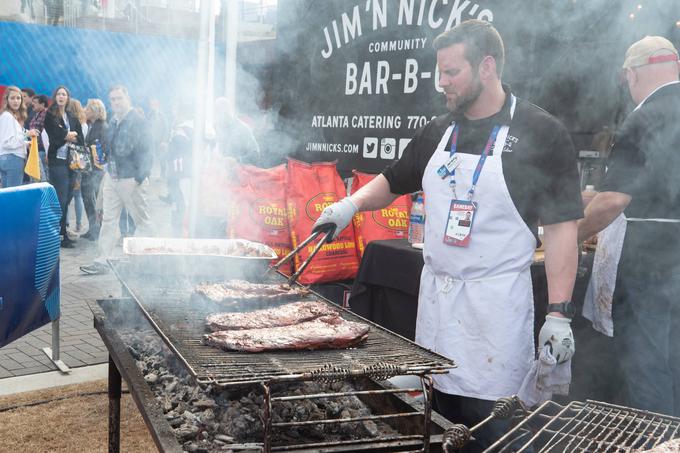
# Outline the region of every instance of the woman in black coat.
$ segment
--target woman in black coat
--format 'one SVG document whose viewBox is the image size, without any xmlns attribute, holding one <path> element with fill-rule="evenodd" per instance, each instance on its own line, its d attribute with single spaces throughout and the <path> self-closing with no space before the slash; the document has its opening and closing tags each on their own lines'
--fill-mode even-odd
<svg viewBox="0 0 680 453">
<path fill-rule="evenodd" d="M 93 241 L 98 239 L 100 227 L 100 224 L 96 209 L 96 201 L 103 176 L 103 170 L 94 165 L 91 172 L 83 173 L 81 184 L 81 191 L 89 225 L 87 233 L 81 236 L 82 237 Z M 85 143 L 88 148 L 98 143 L 104 153 L 106 152 L 105 141 L 107 130 L 106 116 L 107 117 L 105 106 L 102 101 L 98 99 L 89 99 L 85 108 L 85 112 L 89 128 L 85 139 Z"/>
<path fill-rule="evenodd" d="M 84 139 L 80 122 L 77 118 L 70 113 L 67 108 L 70 101 L 70 94 L 67 88 L 60 85 L 54 92 L 52 99 L 52 104 L 49 108 L 45 118 L 45 130 L 49 138 L 48 160 L 49 174 L 49 181 L 55 188 L 62 212 L 60 228 L 62 237 L 61 246 L 67 248 L 72 248 L 74 243 L 68 236 L 66 230 L 66 215 L 68 206 L 72 197 L 76 174 L 68 167 L 68 143 L 73 143 L 84 146 Z"/>
</svg>

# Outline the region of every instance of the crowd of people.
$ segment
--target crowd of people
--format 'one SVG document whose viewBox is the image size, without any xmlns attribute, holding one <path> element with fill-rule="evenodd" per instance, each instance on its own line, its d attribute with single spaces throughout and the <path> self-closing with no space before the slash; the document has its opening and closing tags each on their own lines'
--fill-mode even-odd
<svg viewBox="0 0 680 453">
<path fill-rule="evenodd" d="M 134 234 L 153 236 L 155 232 L 148 204 L 150 177 L 155 160 L 166 185 L 166 194 L 159 198 L 171 206 L 172 232 L 177 235 L 182 235 L 188 199 L 193 137 L 193 108 L 190 102 L 177 102 L 169 118 L 164 112 L 158 99 L 149 100 L 147 111 L 134 105 L 126 86 L 114 85 L 108 92 L 109 113 L 102 98 L 88 99 L 84 107 L 79 100 L 73 98 L 67 86 L 57 86 L 50 99 L 29 88 L 5 87 L 0 117 L 0 189 L 38 181 L 25 173 L 31 140 L 36 139 L 40 164 L 40 180 L 54 186 L 62 211 L 60 223 L 61 248 L 76 248 L 76 237 L 98 242 L 99 255 L 92 264 L 80 267 L 83 272 L 93 274 L 107 272 L 106 259 L 112 256 L 120 237 Z M 259 161 L 259 147 L 249 126 L 228 112 L 228 100 L 219 97 L 215 102 L 215 132 L 207 131 L 212 149 L 235 162 L 254 164 Z M 72 205 L 75 212 L 76 225 L 68 225 L 68 208 Z M 83 210 L 87 219 L 87 231 L 84 231 Z"/>
<path fill-rule="evenodd" d="M 423 191 L 427 201 L 424 247 L 415 340 L 420 345 L 456 360 L 456 373 L 433 375 L 436 410 L 453 422 L 480 427 L 468 451 L 483 451 L 507 431 L 509 420 L 487 420 L 497 399 L 523 393 L 529 400 L 542 399 L 545 385 L 564 387 L 571 377 L 571 359 L 577 351 L 570 323 L 577 312 L 572 300 L 579 259 L 579 243 L 605 230 L 618 219 L 627 226 L 610 241 L 621 255 L 613 261 L 613 280 L 607 313 L 615 328 L 611 353 L 620 371 L 617 383 L 623 405 L 680 417 L 680 357 L 673 338 L 680 324 L 680 273 L 678 236 L 680 232 L 680 187 L 678 182 L 680 134 L 680 56 L 674 44 L 661 36 L 647 36 L 629 47 L 621 68 L 622 84 L 636 106 L 617 132 L 600 193 L 586 203 L 580 190 L 577 157 L 569 132 L 559 120 L 537 106 L 515 95 L 503 79 L 505 47 L 499 32 L 487 21 L 467 20 L 434 39 L 440 85 L 449 110 L 418 130 L 399 159 L 354 194 L 324 208 L 312 230 L 326 233 L 333 240 L 350 225 L 356 212 L 384 209 L 400 195 Z M 88 219 L 90 238 L 99 240 L 99 257 L 81 270 L 92 275 L 108 271 L 105 261 L 111 256 L 121 233 L 121 216 L 130 217 L 139 234 L 154 235 L 154 223 L 148 208 L 148 186 L 154 158 L 160 156 L 168 190 L 164 200 L 173 204 L 179 222 L 187 203 L 186 183 L 191 173 L 193 128 L 190 103 L 179 103 L 170 128 L 157 101 L 145 112 L 134 106 L 126 87 L 117 84 L 108 91 L 109 116 L 101 100 L 89 99 L 84 110 L 63 85 L 56 88 L 50 102 L 29 90 L 7 87 L 0 116 L 0 178 L 4 187 L 23 184 L 28 139 L 38 139 L 46 179 L 55 187 L 63 213 L 61 221 L 62 247 L 74 247 L 66 228 L 66 210 L 78 187 Z M 260 152 L 250 129 L 230 114 L 227 100 L 215 101 L 215 132 L 209 135 L 219 153 L 244 163 L 260 162 Z M 540 375 L 533 333 L 535 307 L 531 273 L 540 222 L 543 228 L 544 260 L 548 297 L 545 320 L 538 335 L 538 346 L 549 377 Z M 94 146 L 90 172 L 71 168 L 72 153 Z"/>
</svg>

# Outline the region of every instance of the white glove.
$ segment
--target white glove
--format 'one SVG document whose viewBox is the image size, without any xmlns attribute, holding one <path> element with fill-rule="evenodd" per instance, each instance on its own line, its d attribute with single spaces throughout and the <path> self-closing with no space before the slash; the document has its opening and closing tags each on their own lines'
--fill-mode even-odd
<svg viewBox="0 0 680 453">
<path fill-rule="evenodd" d="M 549 347 L 551 353 L 558 363 L 562 363 L 570 360 L 575 352 L 575 344 L 572 330 L 570 326 L 571 319 L 547 315 L 546 320 L 539 333 L 539 339 L 538 344 L 539 348 L 544 347 Z"/>
<path fill-rule="evenodd" d="M 354 215 L 358 211 L 358 207 L 351 201 L 348 196 L 340 201 L 333 204 L 325 208 L 313 226 L 312 232 L 321 231 L 325 232 L 330 235 L 331 240 L 335 240 L 338 236 L 350 223 Z"/>
</svg>

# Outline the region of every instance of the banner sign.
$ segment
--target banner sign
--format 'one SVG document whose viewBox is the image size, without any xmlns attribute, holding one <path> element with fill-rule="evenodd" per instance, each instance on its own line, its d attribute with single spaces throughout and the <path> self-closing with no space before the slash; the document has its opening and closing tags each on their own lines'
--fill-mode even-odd
<svg viewBox="0 0 680 453">
<path fill-rule="evenodd" d="M 60 245 L 59 226 L 61 211 L 54 188 L 46 183 L 38 183 L 0 190 L 0 235 L 3 239 L 0 243 L 0 347 L 9 343 L 59 317 L 60 311 L 59 249 Z"/>
<path fill-rule="evenodd" d="M 338 168 L 344 175 L 353 169 L 372 173 L 378 172 L 400 157 L 415 132 L 435 116 L 446 112 L 444 97 L 438 83 L 438 72 L 432 42 L 436 36 L 464 20 L 475 18 L 493 22 L 497 12 L 487 2 L 466 0 L 339 0 L 316 2 L 301 0 L 279 1 L 279 30 L 277 36 L 278 49 L 290 59 L 286 72 L 278 81 L 281 89 L 289 94 L 287 101 L 296 120 L 296 128 L 300 130 L 297 157 L 307 161 L 339 160 Z"/>
</svg>

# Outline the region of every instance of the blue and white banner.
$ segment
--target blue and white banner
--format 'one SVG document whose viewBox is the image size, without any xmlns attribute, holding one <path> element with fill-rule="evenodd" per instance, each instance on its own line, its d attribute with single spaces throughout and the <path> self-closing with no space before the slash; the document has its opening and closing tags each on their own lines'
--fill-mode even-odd
<svg viewBox="0 0 680 453">
<path fill-rule="evenodd" d="M 60 317 L 59 247 L 60 243 L 59 226 L 61 212 L 54 187 L 46 183 L 33 184 L 0 190 L 0 347 Z"/>
</svg>

